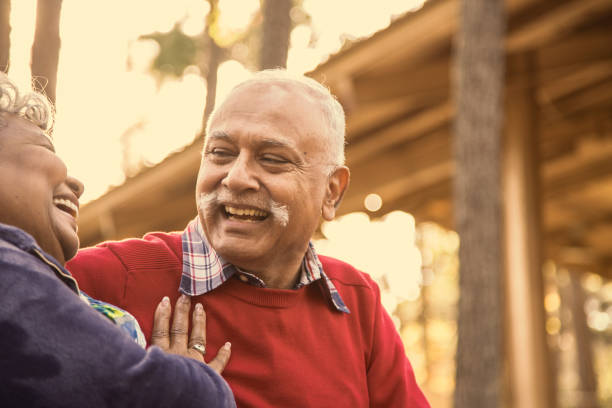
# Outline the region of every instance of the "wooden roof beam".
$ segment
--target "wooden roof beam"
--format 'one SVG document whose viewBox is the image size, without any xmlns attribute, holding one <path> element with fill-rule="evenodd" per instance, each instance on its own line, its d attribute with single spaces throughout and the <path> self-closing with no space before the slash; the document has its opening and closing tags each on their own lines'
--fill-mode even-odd
<svg viewBox="0 0 612 408">
<path fill-rule="evenodd" d="M 377 61 L 400 52 L 406 60 L 419 60 L 422 55 L 428 53 L 437 44 L 448 42 L 457 27 L 457 20 L 458 2 L 450 0 L 428 0 L 420 11 L 408 15 L 385 30 L 377 33 L 369 39 L 355 44 L 350 49 L 343 53 L 331 58 L 308 75 L 331 85 L 344 76 L 353 76 L 359 72 L 368 71 L 372 61 Z M 405 44 L 408 40 L 411 46 L 398 48 L 398 44 Z M 432 27 L 437 27 L 433 31 Z"/>
<path fill-rule="evenodd" d="M 412 194 L 403 196 L 395 200 L 383 200 L 383 205 L 380 210 L 374 213 L 369 213 L 373 216 L 378 217 L 395 210 L 401 210 L 409 213 L 413 215 L 417 223 L 426 222 L 435 222 L 450 230 L 454 228 L 453 220 L 452 201 L 448 199 L 452 194 L 452 180 L 448 179 L 429 186 Z"/>
<path fill-rule="evenodd" d="M 185 177 L 192 178 L 199 167 L 202 146 L 199 141 L 187 147 L 183 152 L 169 157 L 158 165 L 149 169 L 97 199 L 86 204 L 81 211 L 79 218 L 79 228 L 86 230 L 97 230 L 99 213 L 111 210 L 131 202 L 136 202 L 153 190 L 157 190 L 159 185 L 173 185 L 169 180 Z"/>
<path fill-rule="evenodd" d="M 355 143 L 348 146 L 346 156 L 348 166 L 354 166 L 371 156 L 381 152 L 387 149 L 435 130 L 447 124 L 454 114 L 454 105 L 449 101 L 445 102 L 432 108 L 411 116 L 376 133 L 361 141 Z"/>
<path fill-rule="evenodd" d="M 335 81 L 344 76 L 354 76 L 359 73 L 370 71 L 371 61 L 380 61 L 400 54 L 403 60 L 417 63 L 422 62 L 423 56 L 431 54 L 433 50 L 444 44 L 450 44 L 452 38 L 458 27 L 458 12 L 459 2 L 455 0 L 428 0 L 420 10 L 408 14 L 392 24 L 388 29 L 377 33 L 367 40 L 353 44 L 351 48 L 340 54 L 331 57 L 324 63 L 320 65 L 308 75 L 333 86 Z M 506 9 L 510 15 L 522 11 L 539 0 L 506 0 Z M 401 46 L 408 43 L 410 46 Z"/>
<path fill-rule="evenodd" d="M 366 104 L 360 104 L 358 109 L 347 116 L 347 139 L 349 142 L 356 140 L 365 135 L 370 136 L 383 128 L 392 124 L 403 117 L 410 117 L 413 113 L 436 105 L 444 101 L 448 98 L 448 90 L 444 90 L 415 95 L 413 94 L 400 97 L 390 98 L 375 102 Z"/>
<path fill-rule="evenodd" d="M 544 194 L 547 199 L 553 199 L 558 196 L 563 196 L 569 189 L 573 189 L 584 184 L 586 179 L 590 183 L 600 180 L 612 177 L 612 143 L 606 143 L 594 148 L 600 150 L 591 152 L 587 155 L 578 155 L 557 160 L 545 164 L 542 171 Z"/>
<path fill-rule="evenodd" d="M 573 114 L 584 111 L 595 109 L 602 105 L 609 106 L 612 101 L 612 80 L 593 84 L 587 88 L 576 92 L 552 103 L 542 107 L 542 114 L 549 117 L 554 120 L 558 120 Z"/>
<path fill-rule="evenodd" d="M 393 56 L 399 56 L 405 61 L 422 62 L 424 55 L 431 54 L 432 50 L 443 44 L 449 44 L 457 28 L 458 1 L 449 0 L 429 0 L 419 12 L 408 15 L 387 29 L 376 34 L 368 40 L 354 44 L 350 49 L 339 55 L 332 57 L 308 75 L 332 85 L 343 77 L 350 77 L 370 70 L 372 61 L 381 61 Z M 612 7 L 609 0 L 577 0 L 572 2 L 562 4 L 543 16 L 539 16 L 509 33 L 506 42 L 507 51 L 513 53 L 536 48 L 548 43 L 567 32 L 591 17 L 610 11 Z M 534 0 L 507 0 L 507 9 L 511 15 L 534 4 Z M 398 47 L 398 44 L 404 44 L 408 41 L 411 47 Z M 430 28 L 436 26 L 436 31 Z"/>
<path fill-rule="evenodd" d="M 607 278 L 612 278 L 612 262 L 608 257 L 598 254 L 591 248 L 583 244 L 573 245 L 564 245 L 557 242 L 552 238 L 547 237 L 544 242 L 545 246 L 545 250 L 547 258 L 552 260 L 560 267 L 565 268 L 569 268 L 583 272 L 588 272 L 595 273 Z"/>
<path fill-rule="evenodd" d="M 596 110 L 590 110 L 577 115 L 563 117 L 561 120 L 548 120 L 544 119 L 540 121 L 539 128 L 540 150 L 541 158 L 546 161 L 556 159 L 566 155 L 573 154 L 576 148 L 585 138 L 594 139 L 605 137 L 605 135 L 612 135 L 612 104 L 610 108 L 603 108 Z"/>
<path fill-rule="evenodd" d="M 506 48 L 508 52 L 512 53 L 530 50 L 551 42 L 555 39 L 569 32 L 574 28 L 590 18 L 595 17 L 612 10 L 612 3 L 608 0 L 576 0 L 571 2 L 566 2 L 556 7 L 549 12 L 541 16 L 537 16 L 527 23 L 513 30 L 507 38 L 506 43 Z"/>
<path fill-rule="evenodd" d="M 437 93 L 448 97 L 451 80 L 450 65 L 450 60 L 447 55 L 446 57 L 422 64 L 417 67 L 409 67 L 409 69 L 402 69 L 397 72 L 391 73 L 377 73 L 356 77 L 355 80 L 355 86 L 360 102 L 375 102 L 384 100 L 391 97 L 396 97 L 404 95 L 425 96 L 431 93 Z"/>
<path fill-rule="evenodd" d="M 581 32 L 575 33 L 559 41 L 539 47 L 535 55 L 536 63 L 540 76 L 554 76 L 559 69 L 573 68 L 576 64 L 586 64 L 612 57 L 612 47 L 610 47 L 610 38 L 612 38 L 612 26 L 608 27 L 599 25 Z"/>
<path fill-rule="evenodd" d="M 612 57 L 607 59 L 589 64 L 585 64 L 575 68 L 573 71 L 562 77 L 550 78 L 545 81 L 539 88 L 537 92 L 537 102 L 542 105 L 551 103 L 556 100 L 566 96 L 612 77 Z"/>
<path fill-rule="evenodd" d="M 551 236 L 560 237 L 564 237 L 569 240 L 563 241 L 570 244 L 572 240 L 581 239 L 591 231 L 598 225 L 605 224 L 612 225 L 612 211 L 594 214 L 590 213 L 586 213 L 582 214 L 582 218 L 573 222 L 570 224 L 566 223 L 559 227 L 551 229 L 548 231 Z"/>
<path fill-rule="evenodd" d="M 454 171 L 454 163 L 450 160 L 412 173 L 403 177 L 397 178 L 381 184 L 371 192 L 378 194 L 382 198 L 383 203 L 396 201 L 408 196 L 415 194 L 419 194 L 438 184 L 448 182 L 451 178 Z M 341 206 L 341 213 L 348 213 L 356 211 L 364 211 L 364 203 L 365 194 L 353 194 L 346 197 Z"/>
<path fill-rule="evenodd" d="M 358 195 L 363 198 L 370 193 L 376 193 L 379 187 L 395 179 L 401 178 L 420 170 L 428 168 L 440 163 L 449 161 L 452 155 L 451 150 L 451 139 L 450 130 L 447 126 L 442 129 L 410 141 L 389 151 L 384 154 L 384 160 L 367 160 L 356 166 L 351 166 L 351 176 L 354 181 L 347 191 L 346 198 Z"/>
</svg>

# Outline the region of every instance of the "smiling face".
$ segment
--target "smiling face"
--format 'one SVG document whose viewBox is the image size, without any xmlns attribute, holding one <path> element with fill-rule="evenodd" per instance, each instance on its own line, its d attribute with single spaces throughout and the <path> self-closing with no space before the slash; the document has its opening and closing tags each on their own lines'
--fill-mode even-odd
<svg viewBox="0 0 612 408">
<path fill-rule="evenodd" d="M 322 214 L 327 219 L 333 218 L 336 204 L 348 182 L 348 170 L 341 165 L 329 175 L 334 168 L 329 160 L 326 121 L 322 113 L 318 96 L 313 96 L 300 84 L 246 84 L 233 91 L 212 119 L 206 141 L 196 189 L 200 217 L 207 237 L 212 246 L 225 260 L 261 276 L 277 270 L 292 275 L 296 273 L 309 241 L 318 224 Z"/>
<path fill-rule="evenodd" d="M 32 235 L 43 250 L 53 256 L 62 264 L 75 255 L 79 245 L 77 233 L 78 198 L 83 193 L 83 185 L 77 180 L 68 176 L 66 167 L 63 162 L 55 153 L 51 142 L 41 129 L 27 120 L 12 114 L 3 113 L 0 118 L 0 222 L 18 227 Z"/>
</svg>

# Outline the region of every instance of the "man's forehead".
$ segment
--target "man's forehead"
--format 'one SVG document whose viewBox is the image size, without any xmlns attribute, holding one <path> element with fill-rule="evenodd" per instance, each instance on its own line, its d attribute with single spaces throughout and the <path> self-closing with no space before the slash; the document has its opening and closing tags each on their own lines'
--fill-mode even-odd
<svg viewBox="0 0 612 408">
<path fill-rule="evenodd" d="M 278 81 L 267 81 L 265 82 L 255 82 L 242 84 L 233 89 L 222 104 L 222 106 L 230 106 L 237 107 L 241 105 L 248 105 L 253 100 L 270 105 L 284 106 L 288 103 L 292 105 L 301 105 L 310 109 L 321 109 L 323 99 L 307 86 L 298 82 Z"/>
<path fill-rule="evenodd" d="M 211 119 L 211 129 L 221 122 L 225 123 L 239 117 L 248 118 L 251 123 L 285 124 L 291 127 L 302 127 L 307 118 L 311 119 L 310 125 L 319 118 L 324 120 L 324 111 L 321 101 L 309 94 L 308 90 L 299 84 L 269 83 L 262 83 L 246 84 L 234 89 L 214 113 Z"/>
</svg>

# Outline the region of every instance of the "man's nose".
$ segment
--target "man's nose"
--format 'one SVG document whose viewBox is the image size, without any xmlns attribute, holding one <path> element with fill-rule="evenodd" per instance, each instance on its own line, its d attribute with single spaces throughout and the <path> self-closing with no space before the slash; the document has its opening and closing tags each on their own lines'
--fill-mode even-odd
<svg viewBox="0 0 612 408">
<path fill-rule="evenodd" d="M 67 176 L 66 182 L 68 186 L 77 197 L 78 198 L 80 198 L 84 191 L 84 184 L 79 180 L 78 179 L 71 176 Z"/>
<path fill-rule="evenodd" d="M 258 190 L 259 186 L 259 183 L 255 175 L 252 167 L 253 165 L 248 157 L 244 154 L 240 154 L 232 164 L 222 182 L 223 185 L 230 190 L 237 192 L 248 190 Z"/>
</svg>

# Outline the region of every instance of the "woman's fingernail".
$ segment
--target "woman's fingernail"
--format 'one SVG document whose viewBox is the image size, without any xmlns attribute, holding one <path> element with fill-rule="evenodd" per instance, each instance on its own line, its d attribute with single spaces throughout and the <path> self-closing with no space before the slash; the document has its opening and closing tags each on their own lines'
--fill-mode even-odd
<svg viewBox="0 0 612 408">
<path fill-rule="evenodd" d="M 189 299 L 185 294 L 181 294 L 180 298 L 178 299 L 182 302 L 180 303 L 187 303 Z"/>
<path fill-rule="evenodd" d="M 162 298 L 162 302 L 161 302 L 164 307 L 169 305 L 170 301 L 168 296 L 165 296 Z"/>
<path fill-rule="evenodd" d="M 230 350 L 231 348 L 231 344 L 230 342 L 226 342 L 223 347 L 227 350 Z"/>
<path fill-rule="evenodd" d="M 203 310 L 203 307 L 201 303 L 197 303 L 195 307 L 196 313 L 198 314 L 202 314 Z"/>
</svg>

